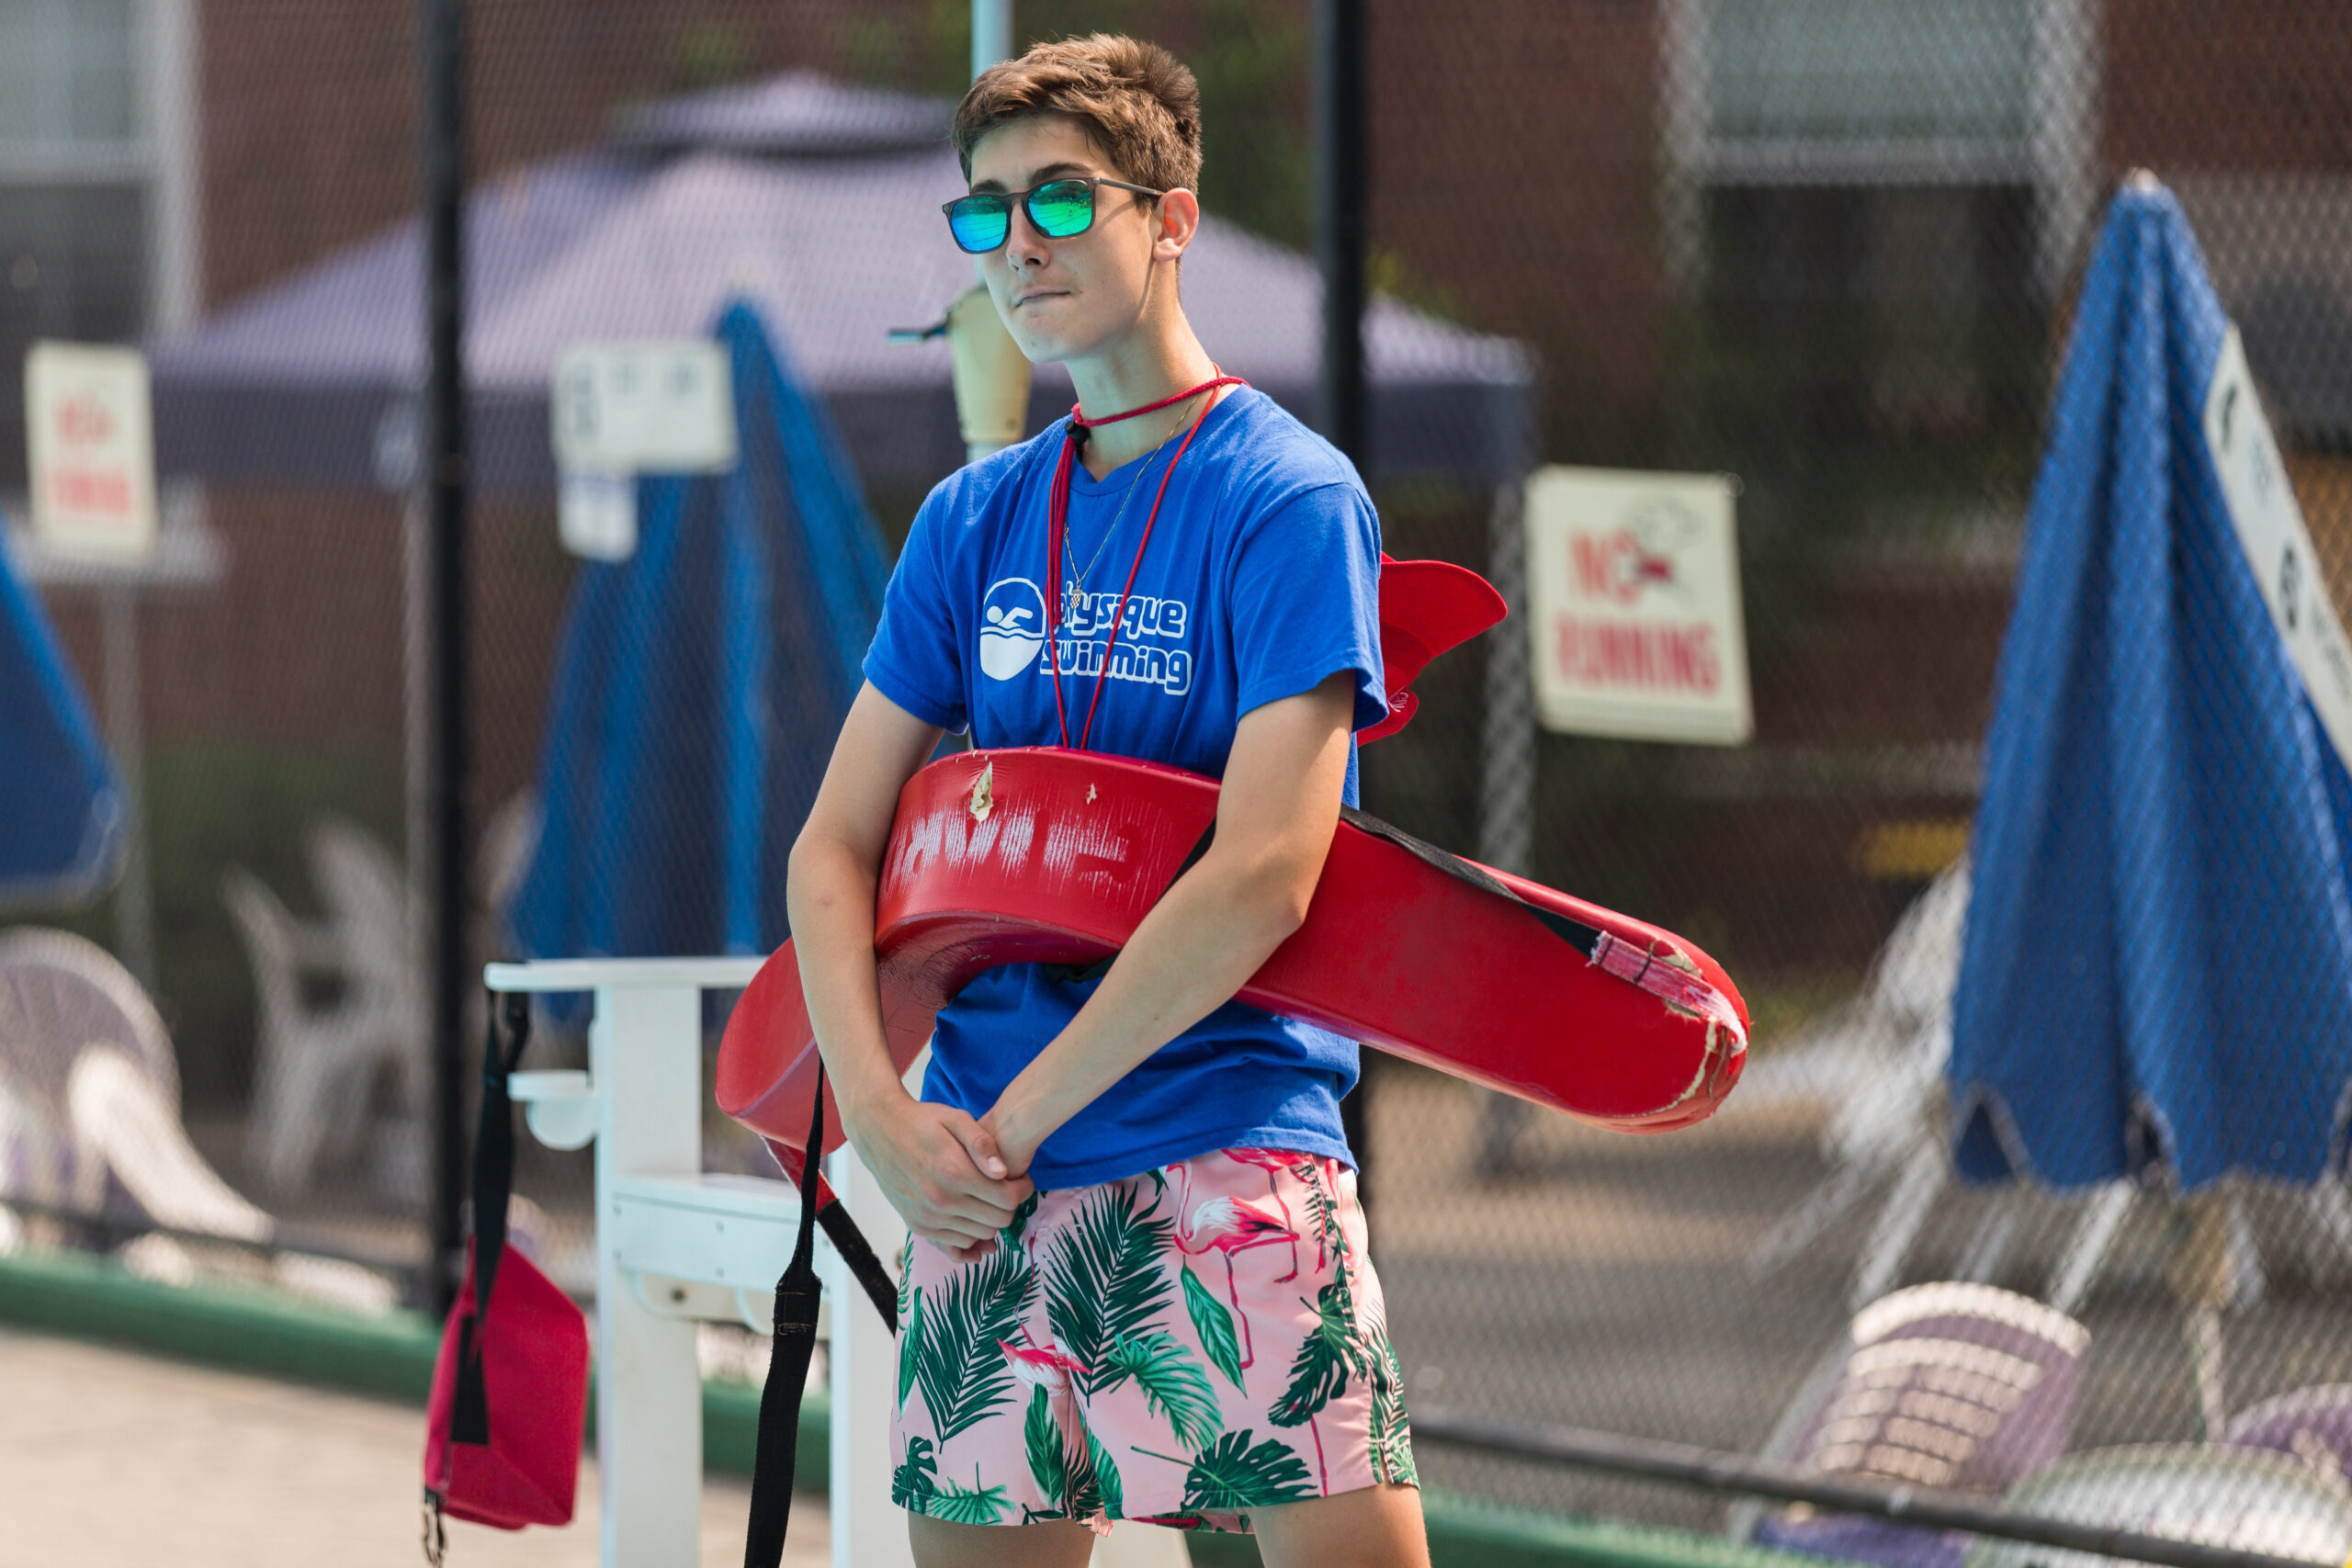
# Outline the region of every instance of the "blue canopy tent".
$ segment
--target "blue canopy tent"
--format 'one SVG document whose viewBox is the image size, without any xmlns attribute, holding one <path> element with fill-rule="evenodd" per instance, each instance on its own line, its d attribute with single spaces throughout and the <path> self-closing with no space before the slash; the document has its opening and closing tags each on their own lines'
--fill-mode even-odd
<svg viewBox="0 0 2352 1568">
<path fill-rule="evenodd" d="M 818 786 L 833 737 L 854 694 L 888 577 L 881 542 L 827 416 L 797 383 L 789 359 L 752 307 L 739 300 L 723 311 L 714 333 L 730 352 L 741 458 L 727 474 L 639 479 L 640 545 L 628 560 L 582 567 L 564 628 L 540 775 L 541 831 L 510 912 L 515 940 L 530 957 L 767 952 L 786 936 L 784 859 Z"/>
<path fill-rule="evenodd" d="M 126 803 L 112 762 L 39 599 L 27 589 L 4 549 L 0 551 L 0 908 L 85 903 L 105 890 L 120 870 L 126 838 Z"/>
<path fill-rule="evenodd" d="M 2172 194 L 2143 178 L 2118 196 L 2085 279 L 2044 464 L 2030 505 L 2016 609 L 2002 655 L 1973 847 L 1973 889 L 1953 1011 L 1951 1065 L 1960 1172 L 1977 1180 L 2029 1174 L 2058 1189 L 2109 1181 L 2162 1161 L 2191 1192 L 2233 1173 L 2309 1184 L 2340 1165 L 2352 1063 L 2352 784 L 2282 639 L 2281 627 L 2239 539 L 2207 430 L 2207 403 L 2230 333 L 2193 235 Z"/>
</svg>

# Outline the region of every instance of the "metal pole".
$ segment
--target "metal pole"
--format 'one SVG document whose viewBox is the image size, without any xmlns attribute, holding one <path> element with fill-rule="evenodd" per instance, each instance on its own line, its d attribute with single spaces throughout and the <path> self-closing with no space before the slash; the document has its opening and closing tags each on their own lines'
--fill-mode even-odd
<svg viewBox="0 0 2352 1568">
<path fill-rule="evenodd" d="M 429 518 L 429 604 L 433 634 L 432 932 L 429 987 L 435 1087 L 431 1286 L 436 1314 L 446 1314 L 457 1289 L 466 1149 L 462 1122 L 467 836 L 464 789 L 468 774 L 464 557 L 469 451 L 463 364 L 464 0 L 423 0 L 423 154 L 427 243 L 427 376 L 423 468 Z"/>
<path fill-rule="evenodd" d="M 1364 16 L 1362 0 L 1317 0 L 1315 11 L 1315 141 L 1317 180 L 1317 256 L 1322 285 L 1322 350 L 1318 374 L 1317 419 L 1323 434 L 1362 469 L 1365 466 L 1367 425 L 1362 323 L 1364 299 L 1365 168 Z M 1359 1201 L 1367 1202 L 1371 1185 L 1367 1118 L 1368 1078 L 1360 1078 L 1357 1089 L 1340 1102 L 1344 1134 L 1358 1161 Z"/>
<path fill-rule="evenodd" d="M 1365 94 L 1365 41 L 1363 0 L 1316 0 L 1316 61 L 1317 252 L 1323 289 L 1322 353 L 1318 381 L 1317 420 L 1324 435 L 1362 468 L 1364 460 L 1368 422 L 1362 323 L 1364 302 L 1364 251 L 1366 236 Z"/>
<path fill-rule="evenodd" d="M 1413 1437 L 1522 1458 L 1540 1459 L 1612 1474 L 1681 1483 L 1706 1491 L 1758 1496 L 1940 1529 L 2175 1568 L 2295 1568 L 2296 1559 L 2052 1517 L 2014 1513 L 1998 1504 L 1963 1494 L 1801 1474 L 1785 1467 L 1708 1449 L 1563 1427 L 1513 1425 L 1422 1410 L 1413 1417 Z"/>
<path fill-rule="evenodd" d="M 144 806 L 145 781 L 136 589 L 126 581 L 108 581 L 98 589 L 109 738 L 122 775 L 126 818 L 123 869 L 114 895 L 117 954 L 140 983 L 151 991 L 156 987 L 156 948 L 147 820 Z"/>
<path fill-rule="evenodd" d="M 991 65 L 1012 57 L 1012 0 L 973 0 L 971 11 L 972 75 L 975 79 Z"/>
</svg>

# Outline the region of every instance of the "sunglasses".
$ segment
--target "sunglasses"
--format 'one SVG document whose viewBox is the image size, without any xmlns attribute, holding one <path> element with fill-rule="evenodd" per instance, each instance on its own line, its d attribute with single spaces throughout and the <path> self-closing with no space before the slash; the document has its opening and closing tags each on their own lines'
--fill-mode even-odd
<svg viewBox="0 0 2352 1568">
<path fill-rule="evenodd" d="M 955 241 L 966 254 L 988 254 L 1004 245 L 1009 236 L 1012 206 L 1017 201 L 1036 231 L 1052 239 L 1071 238 L 1088 231 L 1095 217 L 1096 187 L 1105 186 L 1156 198 L 1166 193 L 1105 177 L 1072 176 L 1053 179 L 1023 192 L 978 192 L 943 205 Z"/>
</svg>

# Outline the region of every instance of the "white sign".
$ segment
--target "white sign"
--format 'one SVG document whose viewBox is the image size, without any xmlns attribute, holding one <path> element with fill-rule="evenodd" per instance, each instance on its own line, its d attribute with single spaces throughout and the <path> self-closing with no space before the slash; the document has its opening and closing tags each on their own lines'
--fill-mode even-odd
<svg viewBox="0 0 2352 1568">
<path fill-rule="evenodd" d="M 1557 731 L 1687 743 L 1739 744 L 1753 729 L 1736 540 L 1732 482 L 1726 476 L 1654 473 L 1550 467 L 1530 477 L 1526 510 L 1527 568 L 1536 694 L 1542 722 Z"/>
<path fill-rule="evenodd" d="M 564 469 L 617 475 L 640 472 L 718 472 L 732 468 L 738 457 L 729 362 L 724 344 L 708 339 L 574 344 L 561 355 L 554 370 L 551 402 L 553 445 L 559 464 Z"/>
<path fill-rule="evenodd" d="M 638 540 L 637 480 L 634 475 L 566 470 L 560 475 L 559 525 L 560 542 L 572 553 L 589 559 L 610 562 L 624 560 L 633 555 Z"/>
<path fill-rule="evenodd" d="M 148 371 L 143 357 L 133 349 L 45 342 L 35 344 L 27 355 L 25 374 L 32 524 L 42 543 L 59 554 L 134 562 L 152 556 L 158 528 Z"/>
<path fill-rule="evenodd" d="M 2352 648 L 2331 602 L 2317 555 L 2256 390 L 2236 327 L 2230 327 L 2206 397 L 2204 430 L 2236 534 L 2282 642 L 2338 757 L 2352 766 Z"/>
<path fill-rule="evenodd" d="M 589 559 L 626 560 L 637 546 L 636 475 L 641 472 L 723 472 L 734 467 L 738 456 L 729 361 L 724 345 L 708 338 L 574 344 L 560 357 L 553 374 L 550 402 L 552 440 L 560 471 L 559 531 L 565 547 Z"/>
</svg>

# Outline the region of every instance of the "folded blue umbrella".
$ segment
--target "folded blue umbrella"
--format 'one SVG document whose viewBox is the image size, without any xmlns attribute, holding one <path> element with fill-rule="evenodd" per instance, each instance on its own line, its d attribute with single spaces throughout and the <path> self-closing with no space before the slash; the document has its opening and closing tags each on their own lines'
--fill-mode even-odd
<svg viewBox="0 0 2352 1568">
<path fill-rule="evenodd" d="M 0 907 L 57 907 L 86 902 L 107 889 L 119 871 L 126 840 L 127 806 L 119 776 L 40 601 L 17 576 L 5 550 L 0 550 Z"/>
<path fill-rule="evenodd" d="M 2001 658 L 1973 848 L 1973 891 L 1953 1013 L 1951 1066 L 1960 1171 L 1973 1179 L 2028 1174 L 2060 1189 L 2103 1181 L 2165 1162 L 2191 1190 L 2233 1171 L 2307 1183 L 2340 1162 L 2352 1065 L 2352 783 L 2320 725 L 2237 539 L 2203 431 L 2203 410 L 2228 328 L 2189 227 L 2172 195 L 2149 183 L 2119 194 L 2087 271 L 2029 518 L 2016 606 Z"/>
<path fill-rule="evenodd" d="M 813 797 L 838 728 L 861 682 L 860 664 L 878 616 L 888 571 L 880 540 L 828 417 L 799 385 L 783 351 L 753 310 L 739 302 L 725 310 L 715 331 L 731 355 L 740 461 L 724 475 L 646 477 L 639 481 L 639 546 L 627 561 L 582 566 L 564 626 L 539 777 L 541 829 L 509 915 L 517 945 L 530 957 L 765 953 L 786 937 L 785 859 Z"/>
</svg>

